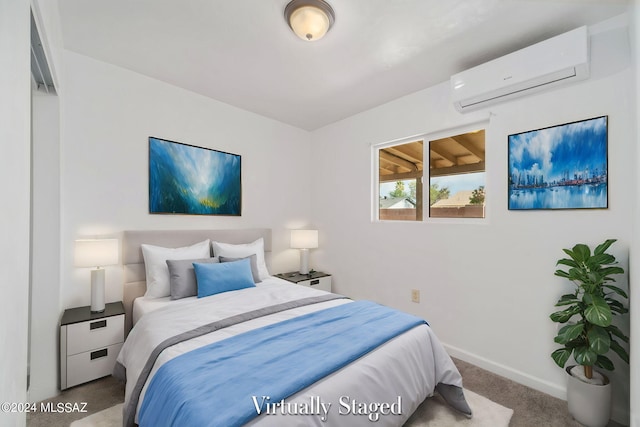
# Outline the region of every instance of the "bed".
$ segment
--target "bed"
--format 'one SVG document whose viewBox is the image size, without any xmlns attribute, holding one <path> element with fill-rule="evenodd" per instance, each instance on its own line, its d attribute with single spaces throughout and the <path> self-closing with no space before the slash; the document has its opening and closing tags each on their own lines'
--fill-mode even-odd
<svg viewBox="0 0 640 427">
<path fill-rule="evenodd" d="M 124 299 L 128 337 L 117 359 L 115 375 L 126 381 L 123 425 L 179 425 L 192 424 L 218 426 L 244 425 L 253 426 L 357 426 L 375 423 L 382 426 L 401 426 L 423 401 L 437 390 L 454 409 L 471 417 L 471 411 L 464 399 L 460 374 L 430 327 L 422 320 L 373 303 L 350 300 L 342 296 L 292 284 L 272 276 L 265 276 L 253 287 L 218 293 L 203 298 L 189 297 L 173 300 L 167 297 L 146 298 L 145 266 L 141 248 L 143 244 L 172 248 L 184 247 L 206 239 L 233 245 L 242 245 L 262 239 L 266 267 L 271 263 L 271 231 L 267 229 L 245 230 L 131 231 L 123 232 Z M 360 322 L 358 328 L 341 322 Z M 375 339 L 376 334 L 389 334 Z"/>
</svg>

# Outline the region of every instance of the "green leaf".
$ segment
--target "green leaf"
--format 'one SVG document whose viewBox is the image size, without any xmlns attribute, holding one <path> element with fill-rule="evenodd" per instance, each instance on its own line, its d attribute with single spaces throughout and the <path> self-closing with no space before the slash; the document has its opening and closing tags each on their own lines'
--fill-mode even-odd
<svg viewBox="0 0 640 427">
<path fill-rule="evenodd" d="M 611 298 L 605 298 L 613 313 L 614 312 L 615 312 L 619 314 L 624 314 L 628 312 L 628 309 L 620 302 Z"/>
<path fill-rule="evenodd" d="M 580 305 L 574 305 L 564 310 L 552 313 L 550 316 L 551 320 L 558 323 L 565 323 L 569 320 L 576 314 L 581 313 L 582 309 Z"/>
<path fill-rule="evenodd" d="M 603 287 L 607 288 L 612 290 L 619 295 L 625 298 L 628 298 L 628 296 L 625 292 L 625 291 L 620 288 L 613 285 L 603 285 Z"/>
<path fill-rule="evenodd" d="M 579 263 L 584 262 L 586 262 L 591 255 L 591 253 L 590 249 L 587 245 L 583 244 L 578 244 L 573 247 L 572 251 L 573 255 L 572 258 Z"/>
<path fill-rule="evenodd" d="M 556 266 L 559 265 L 567 265 L 567 266 L 575 268 L 579 268 L 579 264 L 573 260 L 571 259 L 564 258 L 557 261 Z"/>
<path fill-rule="evenodd" d="M 585 279 L 583 279 L 585 287 L 585 292 L 592 294 L 597 293 L 598 286 L 603 283 L 603 278 L 595 272 L 590 272 L 586 274 Z"/>
<path fill-rule="evenodd" d="M 562 270 L 556 270 L 554 274 L 557 276 L 565 278 L 570 279 L 570 277 L 568 273 Z"/>
<path fill-rule="evenodd" d="M 595 295 L 588 299 L 586 294 L 584 300 L 588 307 L 584 310 L 584 315 L 588 322 L 599 326 L 606 327 L 611 324 L 612 316 L 611 310 L 604 298 Z"/>
<path fill-rule="evenodd" d="M 598 356 L 594 351 L 584 345 L 583 347 L 579 347 L 574 349 L 574 357 L 577 363 L 584 366 L 593 366 L 597 360 Z"/>
<path fill-rule="evenodd" d="M 609 254 L 604 253 L 602 254 L 597 254 L 591 257 L 588 261 L 588 265 L 593 266 L 596 268 L 598 268 L 603 265 L 608 265 L 613 264 L 617 261 L 616 260 L 614 256 Z"/>
<path fill-rule="evenodd" d="M 605 267 L 600 270 L 600 274 L 603 276 L 608 276 L 614 274 L 624 274 L 624 269 L 620 267 Z"/>
<path fill-rule="evenodd" d="M 629 338 L 616 326 L 614 325 L 610 325 L 606 327 L 606 330 L 615 336 L 627 343 L 629 343 Z"/>
<path fill-rule="evenodd" d="M 568 249 L 562 249 L 570 258 L 577 261 L 576 256 L 572 250 Z"/>
<path fill-rule="evenodd" d="M 603 355 L 607 353 L 610 349 L 611 341 L 610 337 L 608 333 L 604 328 L 597 326 L 593 326 L 587 333 L 587 337 L 590 345 L 590 349 L 594 351 L 597 355 Z"/>
<path fill-rule="evenodd" d="M 613 243 L 617 241 L 617 239 L 607 239 L 606 241 L 599 245 L 595 248 L 594 253 L 596 255 L 604 253 Z"/>
<path fill-rule="evenodd" d="M 559 367 L 563 368 L 568 360 L 570 356 L 572 351 L 570 349 L 562 348 L 553 352 L 551 355 L 552 358 Z"/>
<path fill-rule="evenodd" d="M 584 324 L 582 323 L 567 325 L 561 328 L 558 333 L 554 340 L 557 343 L 562 344 L 566 344 L 571 341 L 575 339 L 581 335 L 584 329 Z"/>
<path fill-rule="evenodd" d="M 580 301 L 576 296 L 575 294 L 565 294 L 564 296 L 563 294 L 555 305 L 556 306 L 563 306 L 572 304 L 577 303 L 581 302 Z"/>
<path fill-rule="evenodd" d="M 595 365 L 601 368 L 608 370 L 614 370 L 614 365 L 612 361 L 608 358 L 606 356 L 600 355 L 599 355 L 596 361 Z"/>
<path fill-rule="evenodd" d="M 629 364 L 629 355 L 627 351 L 618 343 L 614 340 L 611 340 L 611 349 L 624 361 L 628 364 Z"/>
</svg>

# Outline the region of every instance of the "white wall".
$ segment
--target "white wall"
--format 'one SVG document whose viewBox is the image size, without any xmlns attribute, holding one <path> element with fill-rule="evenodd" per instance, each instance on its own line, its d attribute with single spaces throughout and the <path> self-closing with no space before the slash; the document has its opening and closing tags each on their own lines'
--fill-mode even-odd
<svg viewBox="0 0 640 427">
<path fill-rule="evenodd" d="M 371 145 L 414 135 L 437 132 L 489 117 L 488 111 L 463 116 L 453 109 L 449 96 L 448 82 L 410 95 L 313 132 L 312 156 L 317 164 L 312 187 L 312 208 L 315 224 L 321 231 L 320 248 L 312 254 L 315 266 L 333 273 L 335 291 L 352 297 L 376 300 L 426 318 L 453 355 L 559 397 L 565 397 L 565 373 L 555 365 L 550 356 L 554 348 L 555 325 L 548 318 L 557 299 L 569 286 L 553 275 L 556 260 L 564 255 L 561 250 L 580 242 L 596 245 L 608 238 L 620 239 L 611 250 L 627 268 L 635 184 L 629 177 L 634 169 L 635 132 L 634 95 L 629 89 L 635 78 L 629 66 L 628 37 L 624 28 L 592 37 L 592 78 L 585 82 L 502 104 L 490 109 L 490 124 L 486 127 L 487 217 L 482 224 L 446 222 L 423 222 L 375 223 L 371 221 L 372 191 Z M 593 117 L 609 115 L 609 208 L 605 210 L 507 211 L 507 138 L 509 134 Z M 613 375 L 616 420 L 626 421 L 629 402 L 628 367 L 616 362 L 618 368 Z M 421 304 L 411 303 L 410 289 L 421 290 Z M 603 28 L 616 27 L 621 22 L 606 23 Z M 621 279 L 620 286 L 627 287 L 626 279 Z M 351 206 L 348 210 L 335 206 Z"/>
<path fill-rule="evenodd" d="M 58 329 L 60 310 L 60 166 L 59 98 L 54 95 L 48 95 L 41 92 L 34 92 L 32 112 L 32 190 L 33 194 L 32 211 L 32 261 L 31 286 L 30 373 L 29 401 L 36 402 L 57 394 L 58 380 L 58 358 L 51 355 L 57 355 Z"/>
<path fill-rule="evenodd" d="M 127 229 L 236 228 L 269 227 L 273 229 L 274 260 L 272 270 L 276 273 L 296 268 L 298 260 L 296 251 L 288 249 L 289 228 L 305 226 L 309 216 L 308 174 L 310 155 L 310 137 L 308 132 L 250 113 L 138 74 L 65 50 L 64 57 L 61 138 L 61 308 L 88 305 L 90 301 L 89 270 L 73 268 L 73 242 L 77 237 L 117 233 Z M 150 215 L 148 203 L 148 140 L 151 136 L 242 155 L 242 217 L 168 215 Z M 116 301 L 122 298 L 121 267 L 106 267 L 106 302 Z"/>
<path fill-rule="evenodd" d="M 630 253 L 630 296 L 631 332 L 630 343 L 631 347 L 630 358 L 631 373 L 630 414 L 630 426 L 635 427 L 640 427 L 640 272 L 640 224 L 640 172 L 635 167 L 633 179 L 635 183 L 634 200 L 632 249 Z M 635 117 L 638 113 L 638 101 L 640 97 L 640 8 L 636 0 L 631 11 L 632 22 L 632 51 L 634 59 L 635 85 Z M 640 151 L 638 144 L 640 137 L 640 121 L 636 121 L 636 127 L 634 160 L 636 165 L 640 163 Z"/>
<path fill-rule="evenodd" d="M 30 12 L 28 0 L 0 0 L 0 95 L 0 138 L 2 150 L 0 157 L 0 193 L 2 197 L 2 207 L 0 215 L 0 258 L 1 262 L 0 275 L 0 341 L 2 347 L 0 354 L 0 402 L 26 402 L 28 314 L 30 210 L 30 58 Z M 24 426 L 27 420 L 24 413 L 1 413 L 0 418 L 2 426 Z"/>
</svg>

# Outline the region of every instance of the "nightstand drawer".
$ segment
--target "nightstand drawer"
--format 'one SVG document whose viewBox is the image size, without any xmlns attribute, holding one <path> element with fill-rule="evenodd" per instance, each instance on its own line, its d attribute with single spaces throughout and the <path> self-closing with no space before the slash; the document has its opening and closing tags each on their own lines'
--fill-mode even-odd
<svg viewBox="0 0 640 427">
<path fill-rule="evenodd" d="M 68 357 L 66 369 L 67 373 L 67 383 L 66 387 L 71 387 L 89 381 L 106 376 L 111 375 L 115 365 L 116 359 L 123 344 L 120 343 L 103 348 L 76 354 Z"/>
<path fill-rule="evenodd" d="M 124 315 L 119 315 L 99 319 L 71 324 L 67 325 L 67 355 L 69 356 L 101 348 L 115 344 L 124 342 Z"/>
<path fill-rule="evenodd" d="M 308 286 L 312 288 L 321 290 L 331 292 L 331 276 L 326 276 L 324 277 L 316 278 L 298 282 L 298 285 Z"/>
</svg>

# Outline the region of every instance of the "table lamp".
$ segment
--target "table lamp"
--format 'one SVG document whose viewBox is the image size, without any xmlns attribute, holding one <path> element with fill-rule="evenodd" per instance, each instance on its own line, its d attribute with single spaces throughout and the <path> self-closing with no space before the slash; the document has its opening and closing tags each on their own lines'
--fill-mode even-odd
<svg viewBox="0 0 640 427">
<path fill-rule="evenodd" d="M 299 274 L 309 274 L 309 269 L 308 265 L 309 257 L 309 249 L 318 248 L 318 230 L 291 230 L 291 236 L 290 247 L 296 249 L 300 249 L 300 267 Z"/>
<path fill-rule="evenodd" d="M 74 263 L 76 267 L 94 267 L 91 271 L 91 312 L 96 313 L 103 312 L 105 308 L 105 270 L 101 267 L 118 264 L 118 239 L 81 239 L 75 241 L 75 261 Z"/>
</svg>

